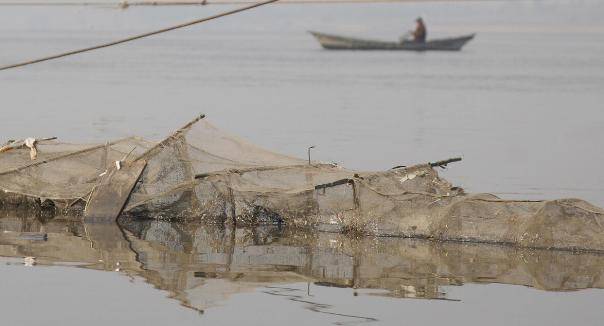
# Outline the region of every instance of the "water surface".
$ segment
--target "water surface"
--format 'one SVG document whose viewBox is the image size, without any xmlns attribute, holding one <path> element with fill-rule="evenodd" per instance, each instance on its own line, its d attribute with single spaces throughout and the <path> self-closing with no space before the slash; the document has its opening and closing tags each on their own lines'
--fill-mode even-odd
<svg viewBox="0 0 604 326">
<path fill-rule="evenodd" d="M 604 207 L 604 170 L 598 168 L 603 161 L 604 117 L 604 4 L 600 1 L 467 1 L 418 3 L 278 5 L 113 48 L 0 73 L 0 139 L 56 136 L 68 142 L 99 142 L 134 134 L 158 140 L 201 112 L 220 127 L 273 150 L 303 157 L 308 146 L 317 145 L 314 158 L 364 170 L 376 170 L 463 155 L 465 160 L 443 172 L 446 178 L 472 192 L 492 192 L 507 198 L 541 198 L 578 197 Z M 74 222 L 7 216 L 0 219 L 0 271 L 2 323 L 28 325 L 55 323 L 104 325 L 110 322 L 156 325 L 168 323 L 226 325 L 245 322 L 252 325 L 363 324 L 437 324 L 600 325 L 602 318 L 602 256 L 392 239 L 355 239 L 327 233 L 315 234 L 270 228 L 231 230 L 213 226 L 144 222 L 102 227 Z M 87 46 L 232 9 L 223 5 L 199 7 L 138 7 L 120 11 L 113 6 L 23 7 L 0 7 L 0 65 Z M 477 32 L 477 38 L 459 53 L 333 52 L 322 50 L 306 30 L 394 40 L 407 31 L 418 14 L 426 18 L 431 38 Z M 19 239 L 23 232 L 48 233 L 47 242 Z M 36 257 L 33 267 L 24 266 L 26 256 Z"/>
<path fill-rule="evenodd" d="M 604 3 L 596 0 L 576 1 L 488 1 L 373 4 L 315 4 L 270 6 L 202 25 L 116 47 L 2 73 L 0 79 L 3 117 L 0 121 L 1 138 L 58 136 L 66 141 L 101 141 L 134 134 L 159 140 L 201 111 L 223 128 L 269 148 L 292 155 L 305 156 L 307 146 L 316 145 L 315 159 L 339 162 L 354 169 L 375 170 L 463 155 L 466 161 L 452 168 L 446 177 L 474 192 L 493 192 L 507 196 L 539 198 L 579 197 L 604 206 L 604 174 L 595 166 L 604 160 L 604 152 L 598 149 L 604 135 L 602 106 L 604 81 Z M 219 5 L 198 7 L 134 7 L 123 11 L 110 6 L 76 7 L 3 7 L 0 13 L 1 63 L 9 63 L 99 43 L 227 10 L 232 6 Z M 394 39 L 412 27 L 412 20 L 419 14 L 426 17 L 431 38 L 477 32 L 477 37 L 460 53 L 334 52 L 322 50 L 307 29 L 355 36 Z"/>
<path fill-rule="evenodd" d="M 204 323 L 223 325 L 246 323 L 257 325 L 357 324 L 394 325 L 403 321 L 422 324 L 444 324 L 452 320 L 457 323 L 506 325 L 567 324 L 581 317 L 587 325 L 597 325 L 602 315 L 597 303 L 604 298 L 603 286 L 604 256 L 595 254 L 577 254 L 563 251 L 529 250 L 503 246 L 467 244 L 392 238 L 357 238 L 331 233 L 315 233 L 273 226 L 250 228 L 231 228 L 193 223 L 185 224 L 156 221 L 120 221 L 119 225 L 83 223 L 79 222 L 6 216 L 0 220 L 0 255 L 5 256 L 0 272 L 3 276 L 3 321 L 22 324 L 39 324 L 55 320 L 74 325 L 85 321 L 93 325 L 129 321 L 154 325 L 177 322 L 184 325 Z M 47 234 L 47 240 L 31 240 L 34 234 Z M 36 314 L 24 314 L 24 304 Z"/>
</svg>

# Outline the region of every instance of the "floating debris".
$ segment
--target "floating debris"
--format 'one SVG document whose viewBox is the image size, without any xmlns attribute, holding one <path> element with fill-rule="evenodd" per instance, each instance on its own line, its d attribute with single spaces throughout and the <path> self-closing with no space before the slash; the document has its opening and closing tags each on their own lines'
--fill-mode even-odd
<svg viewBox="0 0 604 326">
<path fill-rule="evenodd" d="M 48 239 L 48 235 L 45 233 L 37 233 L 23 232 L 25 233 L 21 233 L 18 237 L 20 240 L 39 241 L 47 241 Z"/>
<path fill-rule="evenodd" d="M 35 265 L 36 265 L 36 258 L 34 257 L 24 257 L 23 262 L 24 266 L 31 267 Z"/>
</svg>

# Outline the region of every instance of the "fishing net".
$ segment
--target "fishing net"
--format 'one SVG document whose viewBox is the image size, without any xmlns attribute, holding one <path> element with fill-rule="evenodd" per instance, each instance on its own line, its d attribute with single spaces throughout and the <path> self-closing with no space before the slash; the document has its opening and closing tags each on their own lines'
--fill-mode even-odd
<svg viewBox="0 0 604 326">
<path fill-rule="evenodd" d="M 199 217 L 223 222 L 237 220 L 247 223 L 284 221 L 285 216 L 308 216 L 316 205 L 313 201 L 313 192 L 316 185 L 352 176 L 353 172 L 328 164 L 310 164 L 306 161 L 268 151 L 221 131 L 203 119 L 186 126 L 138 159 L 147 161 L 147 165 L 137 185 L 131 195 L 126 210 L 132 214 L 166 218 L 195 218 Z"/>
<path fill-rule="evenodd" d="M 31 161 L 29 148 L 17 148 L 0 154 L 0 189 L 4 190 L 0 194 L 0 204 L 13 207 L 28 206 L 44 203 L 54 206 L 58 203 L 69 205 L 85 202 L 88 196 L 99 180 L 101 175 L 116 161 L 122 160 L 127 155 L 139 155 L 151 146 L 149 142 L 136 138 L 127 138 L 110 143 L 97 145 L 77 145 L 53 141 L 37 144 L 38 157 Z"/>
<path fill-rule="evenodd" d="M 503 200 L 491 194 L 467 194 L 440 177 L 434 168 L 444 166 L 453 160 L 397 168 L 380 172 L 361 172 L 348 170 L 337 165 L 312 162 L 268 151 L 218 129 L 200 116 L 162 141 L 154 144 L 137 138 L 130 138 L 103 145 L 72 145 L 55 142 L 38 145 L 39 157 L 32 162 L 26 148 L 0 153 L 0 189 L 4 190 L 1 201 L 5 207 L 24 200 L 35 205 L 50 201 L 55 208 L 60 201 L 65 207 L 90 207 L 93 192 L 102 184 L 111 186 L 111 179 L 103 179 L 103 175 L 121 165 L 126 170 L 140 162 L 146 164 L 139 174 L 133 174 L 132 187 L 123 187 L 115 193 L 124 197 L 124 217 L 181 220 L 201 220 L 221 224 L 286 224 L 336 232 L 349 232 L 387 236 L 420 237 L 448 240 L 512 243 L 533 247 L 604 250 L 604 211 L 583 201 L 573 199 L 549 201 L 519 201 Z"/>
</svg>

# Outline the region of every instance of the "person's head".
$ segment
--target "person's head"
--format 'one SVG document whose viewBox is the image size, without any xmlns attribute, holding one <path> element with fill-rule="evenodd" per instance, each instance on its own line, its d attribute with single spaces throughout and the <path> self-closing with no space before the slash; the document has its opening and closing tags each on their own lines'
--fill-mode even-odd
<svg viewBox="0 0 604 326">
<path fill-rule="evenodd" d="M 423 21 L 422 17 L 418 17 L 417 19 L 416 17 L 416 22 L 419 23 L 423 23 Z"/>
</svg>

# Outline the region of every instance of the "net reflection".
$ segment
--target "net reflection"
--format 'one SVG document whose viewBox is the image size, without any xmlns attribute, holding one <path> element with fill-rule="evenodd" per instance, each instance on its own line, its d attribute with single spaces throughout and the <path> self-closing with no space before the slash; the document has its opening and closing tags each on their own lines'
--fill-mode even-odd
<svg viewBox="0 0 604 326">
<path fill-rule="evenodd" d="M 567 291 L 603 287 L 604 256 L 591 253 L 578 254 L 564 251 L 530 250 L 504 246 L 440 242 L 412 239 L 361 237 L 356 238 L 340 234 L 309 232 L 297 229 L 266 226 L 251 228 L 233 228 L 195 223 L 183 224 L 160 221 L 141 221 L 125 220 L 115 224 L 90 224 L 72 221 L 7 216 L 0 219 L 0 255 L 8 257 L 36 257 L 36 264 L 75 263 L 86 268 L 120 272 L 132 276 L 139 276 L 159 289 L 168 291 L 185 306 L 201 311 L 220 304 L 234 294 L 253 291 L 259 288 L 270 294 L 283 294 L 275 289 L 287 284 L 305 282 L 317 286 L 347 287 L 355 289 L 354 294 L 408 298 L 456 300 L 447 295 L 447 286 L 458 286 L 467 283 L 496 283 L 522 285 L 550 291 Z M 45 233 L 46 237 L 31 236 Z"/>
</svg>

